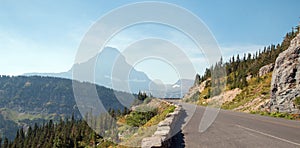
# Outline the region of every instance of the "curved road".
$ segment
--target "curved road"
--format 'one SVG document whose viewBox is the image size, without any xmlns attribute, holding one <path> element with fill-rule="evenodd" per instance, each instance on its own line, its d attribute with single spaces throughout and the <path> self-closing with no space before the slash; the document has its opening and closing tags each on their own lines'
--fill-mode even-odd
<svg viewBox="0 0 300 148">
<path fill-rule="evenodd" d="M 176 147 L 199 148 L 205 147 L 214 148 L 234 148 L 247 147 L 251 148 L 256 147 L 268 147 L 273 148 L 278 147 L 283 148 L 281 147 L 287 148 L 296 147 L 300 148 L 300 121 L 295 121 L 270 117 L 243 113 L 224 110 L 220 110 L 220 111 L 216 119 L 213 123 L 205 132 L 201 133 L 198 131 L 201 118 L 202 118 L 205 108 L 205 107 L 196 106 L 191 104 L 188 104 L 177 101 L 171 101 L 175 103 L 183 106 L 185 116 L 181 117 L 186 120 L 190 118 L 189 122 L 185 121 L 185 126 L 181 128 L 182 133 L 177 134 L 173 140 L 173 144 L 172 147 Z M 182 140 L 178 139 L 178 134 L 181 139 Z M 196 112 L 193 114 L 194 110 Z"/>
</svg>

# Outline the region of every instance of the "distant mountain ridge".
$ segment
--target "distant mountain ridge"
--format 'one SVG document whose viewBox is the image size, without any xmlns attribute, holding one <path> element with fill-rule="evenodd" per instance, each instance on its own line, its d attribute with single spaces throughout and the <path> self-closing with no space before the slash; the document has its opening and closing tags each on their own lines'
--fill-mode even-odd
<svg viewBox="0 0 300 148">
<path fill-rule="evenodd" d="M 131 66 L 131 65 L 127 63 L 125 58 L 117 49 L 110 47 L 105 47 L 98 55 L 85 62 L 78 64 L 74 64 L 71 69 L 65 72 L 57 73 L 25 73 L 24 76 L 34 76 L 36 75 L 41 76 L 45 76 L 58 77 L 63 78 L 72 79 L 72 75 L 73 69 L 79 67 L 83 67 L 86 65 L 91 65 L 91 62 L 96 61 L 95 68 L 95 82 L 96 84 L 110 88 L 113 88 L 113 81 L 111 77 L 114 65 L 118 58 L 118 65 L 116 70 L 119 74 L 113 75 L 115 79 L 121 80 L 120 84 L 128 84 L 130 88 L 130 92 L 137 93 L 140 91 L 145 91 L 150 93 L 154 96 L 159 97 L 169 97 L 180 98 L 188 91 L 189 87 L 193 84 L 194 80 L 182 79 L 184 80 L 179 80 L 174 84 L 169 84 L 162 86 L 152 81 L 144 72 L 138 71 Z M 123 76 L 121 76 L 126 70 L 130 71 L 129 80 L 124 80 Z M 159 92 L 164 87 L 163 93 Z M 125 90 L 119 89 L 122 91 L 127 91 Z M 149 89 L 155 89 L 152 91 Z M 148 87 L 151 85 L 151 88 Z"/>
</svg>

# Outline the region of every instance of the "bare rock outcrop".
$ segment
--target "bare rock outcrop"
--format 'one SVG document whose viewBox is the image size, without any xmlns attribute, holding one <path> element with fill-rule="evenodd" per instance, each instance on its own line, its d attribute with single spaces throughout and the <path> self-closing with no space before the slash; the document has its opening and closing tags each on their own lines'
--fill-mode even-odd
<svg viewBox="0 0 300 148">
<path fill-rule="evenodd" d="M 294 113 L 298 111 L 292 101 L 297 97 L 300 96 L 300 34 L 298 34 L 291 42 L 291 43 L 288 49 L 281 53 L 279 55 L 276 60 L 275 65 L 272 76 L 271 89 L 271 98 L 270 103 L 271 111 L 275 111 L 284 112 Z"/>
<path fill-rule="evenodd" d="M 188 93 L 185 94 L 183 98 L 184 101 L 193 101 L 188 99 L 192 98 L 196 93 L 200 93 L 205 89 L 207 81 L 208 81 L 212 80 L 209 78 L 208 79 L 202 82 L 201 84 L 192 86 L 189 90 Z M 195 100 L 198 101 L 198 100 L 199 99 Z"/>
<path fill-rule="evenodd" d="M 265 75 L 269 73 L 270 72 L 272 72 L 274 68 L 274 64 L 272 63 L 267 65 L 266 65 L 260 68 L 259 71 L 259 75 L 260 77 Z"/>
</svg>

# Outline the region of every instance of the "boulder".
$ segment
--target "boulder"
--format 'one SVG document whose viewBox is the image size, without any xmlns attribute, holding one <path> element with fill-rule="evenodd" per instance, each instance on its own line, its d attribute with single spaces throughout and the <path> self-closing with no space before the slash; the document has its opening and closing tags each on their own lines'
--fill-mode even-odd
<svg viewBox="0 0 300 148">
<path fill-rule="evenodd" d="M 251 80 L 252 76 L 253 75 L 248 75 L 246 78 L 247 81 Z"/>
<path fill-rule="evenodd" d="M 276 60 L 272 76 L 271 88 L 271 92 L 270 107 L 271 111 L 275 111 L 284 112 L 294 113 L 298 111 L 293 103 L 293 101 L 296 97 L 300 96 L 300 34 L 298 34 L 291 42 L 291 43 L 288 49 L 279 54 L 279 55 Z"/>
<path fill-rule="evenodd" d="M 274 64 L 272 63 L 267 65 L 266 65 L 260 68 L 259 71 L 259 75 L 260 77 L 265 75 L 273 71 L 274 68 Z"/>
<path fill-rule="evenodd" d="M 152 136 L 154 137 L 149 137 L 142 139 L 142 143 L 141 147 L 143 148 L 147 148 L 160 147 L 162 146 L 162 142 L 161 137 L 157 136 Z"/>
</svg>

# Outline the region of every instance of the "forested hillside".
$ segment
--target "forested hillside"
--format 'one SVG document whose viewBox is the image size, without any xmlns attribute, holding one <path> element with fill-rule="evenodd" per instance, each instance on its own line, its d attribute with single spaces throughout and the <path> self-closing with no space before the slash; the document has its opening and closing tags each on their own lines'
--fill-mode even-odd
<svg viewBox="0 0 300 148">
<path fill-rule="evenodd" d="M 140 146 L 142 138 L 151 136 L 155 132 L 157 123 L 165 119 L 168 114 L 174 111 L 175 106 L 162 102 L 157 99 L 150 98 L 144 94 L 140 94 L 139 100 L 140 104 L 136 106 L 135 110 L 128 110 L 127 108 L 115 110 L 109 109 L 108 113 L 104 113 L 98 116 L 91 116 L 91 114 L 87 114 L 85 120 L 79 119 L 76 120 L 74 116 L 70 118 L 62 119 L 58 122 L 54 122 L 50 120 L 41 125 L 35 124 L 26 128 L 21 128 L 15 132 L 15 137 L 12 141 L 5 137 L 0 137 L 0 147 L 7 148 L 27 148 L 36 147 L 49 148 L 72 147 L 98 147 L 100 148 L 113 146 L 120 148 Z"/>
<path fill-rule="evenodd" d="M 226 70 L 227 78 L 227 85 L 228 85 L 230 89 L 238 88 L 242 88 L 248 85 L 247 84 L 246 78 L 247 76 L 254 77 L 258 77 L 258 73 L 260 68 L 271 63 L 274 63 L 276 59 L 280 53 L 288 48 L 290 44 L 290 42 L 299 32 L 299 27 L 294 28 L 296 29 L 292 28 L 292 31 L 286 34 L 281 44 L 273 45 L 266 47 L 262 50 L 257 51 L 255 54 L 250 54 L 250 53 L 242 55 L 234 55 L 226 62 L 225 63 L 221 57 L 221 59 L 216 65 L 212 66 L 211 67 L 206 69 L 205 73 L 202 76 L 198 75 L 196 76 L 195 83 L 199 85 L 202 82 L 206 80 L 211 77 L 211 75 L 212 71 L 216 71 L 219 69 L 224 69 Z"/>
<path fill-rule="evenodd" d="M 9 139 L 13 139 L 15 135 L 15 132 L 20 126 L 25 128 L 36 123 L 41 124 L 50 120 L 58 121 L 62 118 L 71 117 L 73 113 L 76 119 L 81 119 L 81 116 L 79 112 L 74 98 L 72 84 L 72 80 L 59 78 L 32 76 L 28 77 L 24 76 L 11 77 L 7 76 L 0 76 L 0 135 L 8 137 Z M 101 101 L 106 109 L 124 109 L 123 105 L 117 100 L 113 90 L 100 86 L 96 86 L 98 95 L 101 96 Z M 131 96 L 129 93 L 117 92 L 125 98 Z M 76 82 L 83 85 L 91 85 L 93 84 Z"/>
<path fill-rule="evenodd" d="M 75 147 L 94 146 L 99 143 L 102 144 L 98 146 L 106 147 L 114 144 L 110 142 L 105 140 L 99 135 L 92 130 L 84 120 L 80 120 L 76 121 L 74 118 L 66 120 L 62 120 L 58 123 L 55 123 L 51 120 L 47 123 L 42 126 L 38 126 L 36 123 L 33 127 L 30 126 L 26 132 L 21 129 L 16 132 L 16 136 L 14 140 L 10 141 L 9 139 L 0 137 L 0 148 L 1 146 L 1 139 L 3 140 L 2 148 L 6 148 L 11 147 L 25 148 L 38 147 L 48 148 L 71 147 Z"/>
<path fill-rule="evenodd" d="M 247 112 L 265 112 L 266 114 L 270 114 L 270 99 L 271 87 L 272 73 L 276 60 L 281 53 L 289 48 L 292 40 L 299 34 L 299 25 L 290 32 L 285 35 L 283 40 L 280 44 L 267 46 L 262 50 L 257 51 L 255 54 L 234 55 L 228 61 L 224 62 L 222 58 L 219 62 L 209 68 L 206 69 L 205 73 L 201 76 L 197 74 L 195 80 L 195 84 L 188 95 L 188 98 L 184 98 L 185 101 L 194 102 L 200 105 L 207 105 L 214 100 L 214 96 L 219 96 L 222 92 L 223 99 L 219 102 L 223 103 L 221 108 Z M 285 114 L 277 116 L 281 116 L 289 118 L 295 118 Z M 224 87 L 219 87 L 225 84 Z M 293 105 L 297 107 L 297 104 Z M 224 76 L 226 77 L 219 77 Z"/>
</svg>

